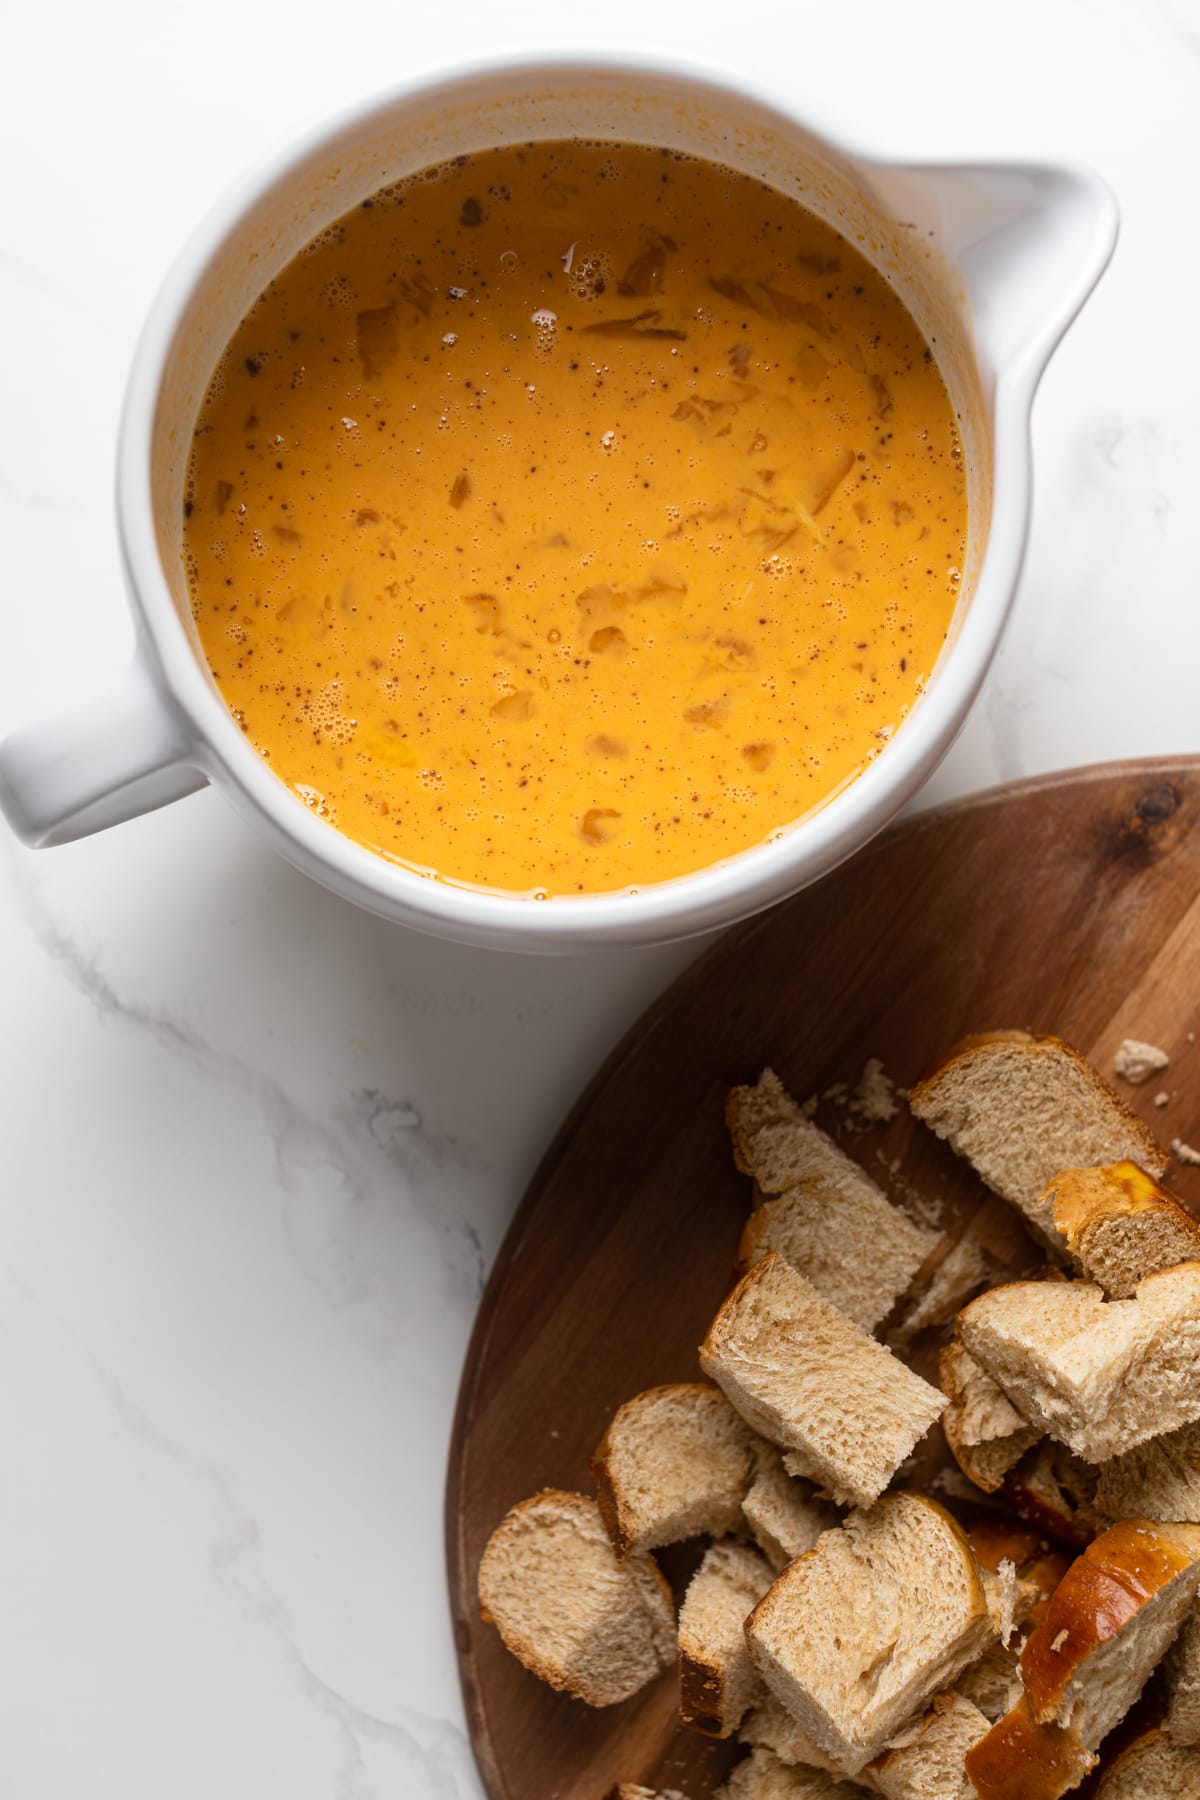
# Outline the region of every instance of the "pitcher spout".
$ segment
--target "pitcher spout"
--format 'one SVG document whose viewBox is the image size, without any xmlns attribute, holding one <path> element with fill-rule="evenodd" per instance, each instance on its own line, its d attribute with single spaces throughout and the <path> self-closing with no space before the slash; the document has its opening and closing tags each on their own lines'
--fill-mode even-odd
<svg viewBox="0 0 1200 1800">
<path fill-rule="evenodd" d="M 1110 261 L 1118 234 L 1118 212 L 1112 193 L 1100 176 L 1081 167 L 1021 164 L 910 167 L 893 173 L 904 178 L 905 203 L 916 212 L 962 280 L 981 365 L 989 365 L 997 378 L 1024 376 L 1033 384 Z"/>
</svg>

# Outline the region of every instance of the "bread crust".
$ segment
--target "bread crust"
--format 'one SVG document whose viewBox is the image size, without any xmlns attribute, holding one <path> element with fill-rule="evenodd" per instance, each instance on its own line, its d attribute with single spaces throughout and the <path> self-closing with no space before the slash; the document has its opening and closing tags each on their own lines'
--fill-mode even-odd
<svg viewBox="0 0 1200 1800">
<path fill-rule="evenodd" d="M 1071 1254 L 1082 1264 L 1089 1278 L 1098 1282 L 1112 1298 L 1130 1297 L 1144 1277 L 1178 1263 L 1200 1258 L 1200 1224 L 1158 1180 L 1136 1163 L 1126 1160 L 1093 1168 L 1063 1170 L 1047 1187 L 1043 1198 Z M 1105 1225 L 1111 1226 L 1120 1220 L 1155 1222 L 1170 1234 L 1171 1246 L 1168 1256 L 1154 1255 L 1147 1237 L 1140 1254 L 1116 1272 L 1100 1248 L 1094 1263 L 1088 1249 Z"/>
<path fill-rule="evenodd" d="M 1156 1525 L 1143 1519 L 1120 1521 L 1099 1537 L 1077 1558 L 1051 1597 L 1045 1616 L 1026 1641 L 1021 1657 L 1022 1678 L 1034 1718 L 1041 1724 L 1060 1720 L 1068 1686 L 1100 1645 L 1117 1636 L 1153 1599 L 1200 1558 L 1200 1527 Z"/>
<path fill-rule="evenodd" d="M 1079 1785 L 1099 1760 L 1094 1754 L 1083 1749 L 1069 1733 L 1054 1725 L 1038 1724 L 1024 1698 L 974 1746 L 965 1758 L 965 1770 L 980 1800 L 1056 1800 Z"/>
</svg>

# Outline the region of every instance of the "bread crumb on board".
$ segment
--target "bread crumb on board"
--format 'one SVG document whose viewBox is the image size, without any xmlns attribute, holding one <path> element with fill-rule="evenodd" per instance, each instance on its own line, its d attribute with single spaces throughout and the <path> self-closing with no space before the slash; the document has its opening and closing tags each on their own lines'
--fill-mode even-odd
<svg viewBox="0 0 1200 1800">
<path fill-rule="evenodd" d="M 1170 1102 L 1172 1096 L 1170 1092 L 1166 1090 L 1160 1090 L 1154 1097 L 1154 1105 L 1159 1108 L 1165 1108 Z"/>
<path fill-rule="evenodd" d="M 1182 1140 L 1177 1138 L 1172 1140 L 1172 1151 L 1177 1160 L 1182 1164 L 1193 1166 L 1200 1166 L 1200 1151 Z"/>
<path fill-rule="evenodd" d="M 866 1061 L 859 1081 L 850 1099 L 849 1110 L 853 1118 L 864 1128 L 890 1122 L 897 1114 L 899 1107 L 893 1083 L 879 1058 L 873 1057 Z"/>
<path fill-rule="evenodd" d="M 1146 1081 L 1153 1075 L 1160 1073 L 1169 1066 L 1169 1056 L 1156 1046 L 1139 1040 L 1125 1038 L 1115 1054 L 1113 1066 L 1116 1074 L 1135 1086 Z"/>
</svg>

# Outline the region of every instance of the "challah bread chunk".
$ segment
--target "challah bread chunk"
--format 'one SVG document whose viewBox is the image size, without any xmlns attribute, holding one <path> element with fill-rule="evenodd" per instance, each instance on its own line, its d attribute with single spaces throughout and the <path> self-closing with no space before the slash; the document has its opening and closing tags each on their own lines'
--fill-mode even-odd
<svg viewBox="0 0 1200 1800">
<path fill-rule="evenodd" d="M 750 1613 L 771 1585 L 774 1572 L 758 1552 L 733 1541 L 712 1544 L 690 1583 L 679 1616 L 680 1713 L 683 1724 L 708 1736 L 723 1738 L 733 1734 L 760 1693 L 760 1682 L 749 1656 L 744 1627 Z"/>
<path fill-rule="evenodd" d="M 1192 1605 L 1166 1659 L 1168 1707 L 1165 1723 L 1167 1732 L 1173 1742 L 1193 1746 L 1200 1745 L 1200 1599 Z"/>
<path fill-rule="evenodd" d="M 478 1571 L 482 1617 L 496 1626 L 508 1649 L 542 1681 L 597 1708 L 630 1698 L 676 1660 L 676 1625 L 671 1591 L 651 1558 L 635 1554 L 618 1561 L 594 1501 L 574 1493 L 548 1490 L 512 1508 L 491 1536 Z"/>
<path fill-rule="evenodd" d="M 1040 1237 L 1061 1253 L 1062 1242 L 1045 1196 L 1048 1185 L 1061 1170 L 1132 1160 L 1161 1178 L 1169 1160 L 1150 1132 L 1080 1054 L 1058 1038 L 1003 1029 L 967 1038 L 951 1049 L 909 1093 L 910 1110 L 974 1167 L 986 1184 L 1020 1210 Z"/>
<path fill-rule="evenodd" d="M 1044 1197 L 1066 1246 L 1087 1277 L 1099 1285 L 1110 1298 L 1129 1298 L 1146 1276 L 1200 1258 L 1200 1224 L 1152 1175 L 1129 1160 L 1092 1168 L 1070 1169 L 1055 1176 Z"/>
<path fill-rule="evenodd" d="M 964 1475 L 984 1492 L 991 1493 L 1000 1488 L 1006 1475 L 1044 1434 L 1039 1426 L 1028 1424 L 1003 1391 L 957 1340 L 942 1348 L 939 1364 L 939 1383 L 949 1402 L 941 1420 L 949 1447 Z"/>
<path fill-rule="evenodd" d="M 1150 1439 L 1098 1467 L 1095 1500 L 1098 1509 L 1113 1519 L 1140 1516 L 1153 1519 L 1200 1523 L 1200 1422 L 1193 1422 L 1165 1435 Z"/>
<path fill-rule="evenodd" d="M 1050 1599 L 1045 1616 L 1022 1647 L 1021 1668 L 1026 1695 L 1036 1721 L 1067 1729 L 1087 1750 L 1096 1748 L 1134 1703 L 1147 1678 L 1176 1637 L 1200 1584 L 1200 1527 L 1130 1520 L 1120 1522 L 1095 1540 L 1072 1565 Z"/>
<path fill-rule="evenodd" d="M 618 1409 L 590 1463 L 601 1514 L 619 1555 L 656 1548 L 699 1535 L 721 1536 L 742 1530 L 741 1500 L 755 1472 L 756 1438 L 717 1388 L 699 1382 L 656 1387 L 635 1397 Z"/>
<path fill-rule="evenodd" d="M 1103 1775 L 1094 1791 L 1093 1800 L 1196 1800 L 1200 1793 L 1200 1750 L 1174 1743 L 1163 1730 L 1153 1730 L 1143 1734 L 1125 1748 Z"/>
<path fill-rule="evenodd" d="M 974 1791 L 965 1769 L 966 1754 L 990 1731 L 989 1721 L 976 1706 L 955 1692 L 938 1694 L 915 1728 L 904 1734 L 898 1746 L 887 1751 L 862 1771 L 865 1784 L 888 1800 L 974 1800 Z"/>
<path fill-rule="evenodd" d="M 776 1574 L 791 1560 L 814 1546 L 822 1531 L 838 1526 L 841 1517 L 833 1506 L 816 1498 L 811 1482 L 788 1475 L 778 1450 L 761 1439 L 757 1451 L 757 1471 L 742 1503 L 742 1511 L 755 1541 Z"/>
<path fill-rule="evenodd" d="M 1079 1786 L 1099 1761 L 1094 1752 L 1084 1749 L 1070 1732 L 1052 1724 L 1040 1724 L 1034 1718 L 1027 1700 L 1023 1698 L 966 1754 L 965 1769 L 978 1800 L 1058 1800 Z"/>
<path fill-rule="evenodd" d="M 769 1069 L 754 1088 L 734 1088 L 726 1106 L 738 1166 L 753 1176 L 760 1192 L 773 1197 L 751 1214 L 737 1252 L 737 1273 L 743 1274 L 770 1251 L 777 1251 L 828 1300 L 868 1332 L 886 1316 L 938 1242 L 938 1237 L 891 1203 L 866 1171 L 805 1116 Z"/>
<path fill-rule="evenodd" d="M 915 1445 L 946 1406 L 945 1398 L 829 1303 L 776 1252 L 752 1268 L 722 1305 L 699 1352 L 703 1372 L 720 1385 L 733 1406 L 754 1430 L 789 1452 L 786 1467 L 818 1483 L 837 1502 L 869 1506 L 882 1492 Z"/>
<path fill-rule="evenodd" d="M 794 1766 L 783 1763 L 768 1749 L 758 1748 L 744 1761 L 736 1766 L 726 1784 L 718 1790 L 714 1800 L 862 1800 L 862 1788 L 814 1767 Z"/>
<path fill-rule="evenodd" d="M 1132 1299 L 1106 1301 L 1100 1288 L 1091 1282 L 1020 1282 L 998 1287 L 976 1298 L 959 1316 L 958 1335 L 965 1348 L 1006 1393 L 1019 1412 L 1089 1462 L 1098 1463 L 1200 1417 L 1200 1263 L 1186 1263 L 1145 1278 Z"/>
<path fill-rule="evenodd" d="M 852 1777 L 889 1746 L 903 1726 L 987 1647 L 994 1635 L 978 1566 L 961 1529 L 937 1504 L 920 1496 L 902 1493 L 886 1497 L 868 1511 L 851 1513 L 842 1528 L 824 1533 L 813 1550 L 789 1564 L 755 1610 L 745 1628 L 751 1656 L 764 1680 L 803 1732 L 834 1763 Z"/>
</svg>

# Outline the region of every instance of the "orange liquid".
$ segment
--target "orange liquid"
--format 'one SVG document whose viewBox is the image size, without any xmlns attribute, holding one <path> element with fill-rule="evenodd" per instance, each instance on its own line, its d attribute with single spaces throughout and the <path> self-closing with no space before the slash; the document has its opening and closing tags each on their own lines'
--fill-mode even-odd
<svg viewBox="0 0 1200 1800">
<path fill-rule="evenodd" d="M 966 531 L 965 480 L 952 410 L 937 366 L 903 303 L 847 242 L 788 198 L 730 170 L 647 148 L 565 143 L 483 153 L 399 184 L 348 215 L 296 258 L 263 294 L 229 346 L 209 389 L 194 438 L 185 534 L 196 623 L 216 681 L 243 728 L 280 778 L 344 833 L 388 857 L 454 881 L 525 893 L 565 894 L 638 887 L 693 871 L 747 849 L 819 806 L 865 766 L 906 716 L 935 663 L 956 604 Z"/>
</svg>

